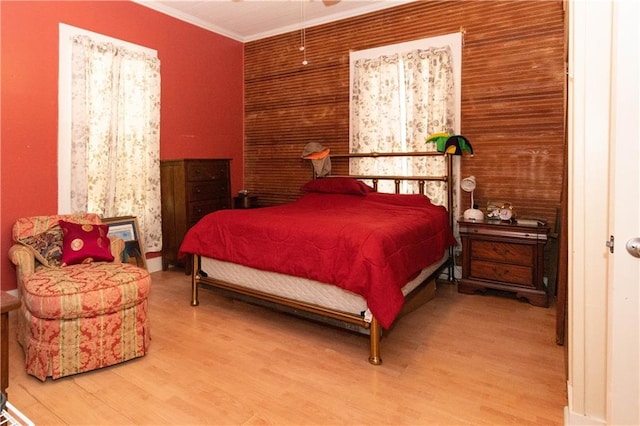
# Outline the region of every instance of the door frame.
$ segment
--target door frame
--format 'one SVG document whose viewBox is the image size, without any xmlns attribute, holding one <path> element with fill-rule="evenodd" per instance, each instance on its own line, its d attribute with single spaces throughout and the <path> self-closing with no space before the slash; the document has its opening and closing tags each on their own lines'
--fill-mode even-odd
<svg viewBox="0 0 640 426">
<path fill-rule="evenodd" d="M 626 238 L 621 230 L 629 221 L 627 215 L 639 217 L 638 203 L 628 203 L 629 197 L 639 190 L 640 178 L 630 183 L 638 174 L 636 162 L 629 175 L 629 164 L 639 160 L 637 149 L 628 149 L 638 142 L 637 123 L 637 53 L 638 33 L 634 26 L 638 14 L 635 2 L 624 0 L 601 0 L 596 2 L 572 0 L 569 5 L 568 185 L 568 353 L 568 405 L 565 410 L 565 425 L 596 425 L 630 423 L 638 424 L 638 335 L 638 323 L 632 315 L 638 313 L 638 262 L 630 269 L 636 271 L 629 282 L 622 279 L 621 266 L 629 260 L 624 245 Z M 605 244 L 611 235 L 617 237 L 613 255 Z M 630 124 L 629 114 L 634 114 L 635 127 Z M 625 232 L 637 232 L 637 222 L 635 227 Z M 629 339 L 629 332 L 636 334 Z"/>
</svg>

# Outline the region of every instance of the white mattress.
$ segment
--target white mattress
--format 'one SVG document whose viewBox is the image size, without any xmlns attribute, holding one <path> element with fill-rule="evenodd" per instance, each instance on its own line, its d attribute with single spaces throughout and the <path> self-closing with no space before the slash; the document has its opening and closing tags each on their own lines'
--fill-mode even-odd
<svg viewBox="0 0 640 426">
<path fill-rule="evenodd" d="M 235 284 L 239 286 L 286 298 L 360 316 L 365 311 L 365 320 L 370 323 L 371 317 L 365 299 L 361 296 L 336 286 L 308 279 L 267 271 L 260 270 L 233 263 L 202 257 L 200 268 L 208 277 Z M 421 284 L 425 279 L 436 271 L 448 259 L 448 251 L 446 251 L 442 259 L 438 262 L 422 270 L 418 276 L 403 287 L 402 291 L 405 296 Z"/>
</svg>

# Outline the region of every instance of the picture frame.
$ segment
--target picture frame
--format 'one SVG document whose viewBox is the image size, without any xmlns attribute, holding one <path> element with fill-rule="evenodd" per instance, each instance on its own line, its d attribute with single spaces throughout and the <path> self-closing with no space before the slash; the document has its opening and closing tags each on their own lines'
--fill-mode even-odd
<svg viewBox="0 0 640 426">
<path fill-rule="evenodd" d="M 146 258 L 136 216 L 121 216 L 119 217 L 102 218 L 102 223 L 109 226 L 108 236 L 120 238 L 125 241 L 125 248 L 123 252 L 122 261 L 126 263 L 130 263 L 143 268 L 147 269 Z"/>
</svg>

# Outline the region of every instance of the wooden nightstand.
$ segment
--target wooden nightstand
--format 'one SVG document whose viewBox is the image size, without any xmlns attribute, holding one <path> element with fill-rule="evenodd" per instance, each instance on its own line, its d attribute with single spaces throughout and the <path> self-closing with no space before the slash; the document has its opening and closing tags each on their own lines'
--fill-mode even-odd
<svg viewBox="0 0 640 426">
<path fill-rule="evenodd" d="M 1 315 L 0 328 L 0 357 L 1 361 L 0 376 L 0 391 L 6 395 L 6 390 L 9 385 L 8 353 L 9 339 L 9 312 L 19 308 L 21 304 L 21 300 L 3 291 L 0 294 L 0 311 Z"/>
<path fill-rule="evenodd" d="M 478 291 L 482 292 L 489 288 L 516 293 L 516 297 L 527 299 L 531 304 L 548 308 L 548 295 L 543 281 L 544 267 L 544 247 L 547 241 L 548 227 L 542 225 L 524 224 L 488 220 L 476 222 L 459 220 L 463 262 L 462 267 L 462 277 L 458 284 L 458 292 L 470 294 Z"/>
</svg>

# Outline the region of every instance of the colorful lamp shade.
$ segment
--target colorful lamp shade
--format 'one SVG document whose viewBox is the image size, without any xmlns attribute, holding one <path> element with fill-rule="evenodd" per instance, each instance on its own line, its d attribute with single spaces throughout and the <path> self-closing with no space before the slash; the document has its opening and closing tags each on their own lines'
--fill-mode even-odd
<svg viewBox="0 0 640 426">
<path fill-rule="evenodd" d="M 435 142 L 436 144 L 437 151 L 444 152 L 454 155 L 462 155 L 463 151 L 467 151 L 473 157 L 473 148 L 467 138 L 462 135 L 457 135 L 450 133 L 442 132 L 444 133 L 439 133 L 433 134 L 427 137 L 426 142 Z"/>
</svg>

